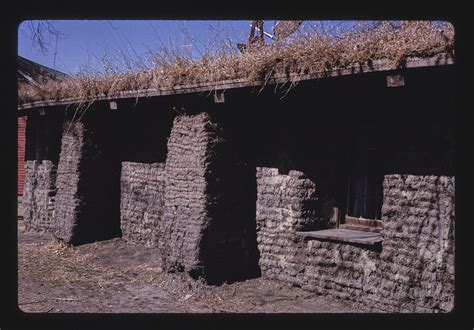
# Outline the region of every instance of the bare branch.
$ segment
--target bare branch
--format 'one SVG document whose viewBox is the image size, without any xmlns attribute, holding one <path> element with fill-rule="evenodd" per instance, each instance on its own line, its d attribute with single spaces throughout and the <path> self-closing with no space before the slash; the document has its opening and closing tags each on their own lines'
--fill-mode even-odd
<svg viewBox="0 0 474 330">
<path fill-rule="evenodd" d="M 22 31 L 28 35 L 32 42 L 33 46 L 43 54 L 47 54 L 51 45 L 53 36 L 57 45 L 58 38 L 65 36 L 56 27 L 53 21 L 47 20 L 41 21 L 27 21 L 26 27 L 27 31 Z"/>
</svg>

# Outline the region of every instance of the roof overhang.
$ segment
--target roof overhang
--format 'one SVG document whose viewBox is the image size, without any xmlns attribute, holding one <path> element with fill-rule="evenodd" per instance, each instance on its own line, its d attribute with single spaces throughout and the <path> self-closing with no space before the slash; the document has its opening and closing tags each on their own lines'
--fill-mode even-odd
<svg viewBox="0 0 474 330">
<path fill-rule="evenodd" d="M 250 80 L 245 78 L 212 82 L 175 86 L 171 88 L 163 89 L 147 89 L 117 92 L 113 95 L 100 95 L 86 102 L 107 101 L 112 101 L 122 99 L 134 99 L 156 97 L 162 96 L 208 92 L 209 93 L 225 90 L 250 87 L 257 87 L 261 86 L 322 79 L 326 78 L 359 74 L 408 69 L 413 68 L 430 67 L 454 64 L 454 58 L 448 54 L 441 54 L 428 58 L 421 58 L 415 57 L 409 58 L 401 65 L 395 67 L 391 61 L 387 60 L 375 60 L 370 65 L 366 63 L 362 64 L 356 64 L 351 67 L 307 74 L 292 74 L 288 75 L 274 76 L 265 81 L 257 80 Z M 29 109 L 51 107 L 55 107 L 63 105 L 67 106 L 84 103 L 84 100 L 73 98 L 68 99 L 44 101 L 39 101 L 18 105 L 19 115 L 24 115 L 24 111 Z"/>
</svg>

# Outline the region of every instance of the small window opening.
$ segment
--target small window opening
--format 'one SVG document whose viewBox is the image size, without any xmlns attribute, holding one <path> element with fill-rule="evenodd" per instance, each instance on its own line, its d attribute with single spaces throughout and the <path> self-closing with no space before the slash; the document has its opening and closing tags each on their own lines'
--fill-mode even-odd
<svg viewBox="0 0 474 330">
<path fill-rule="evenodd" d="M 349 153 L 348 162 L 349 169 L 347 187 L 347 198 L 346 213 L 344 223 L 340 228 L 352 229 L 356 229 L 368 231 L 380 231 L 382 227 L 382 215 L 383 193 L 382 152 L 382 148 L 378 145 L 379 140 L 374 132 L 366 130 L 354 137 L 352 146 Z"/>
</svg>

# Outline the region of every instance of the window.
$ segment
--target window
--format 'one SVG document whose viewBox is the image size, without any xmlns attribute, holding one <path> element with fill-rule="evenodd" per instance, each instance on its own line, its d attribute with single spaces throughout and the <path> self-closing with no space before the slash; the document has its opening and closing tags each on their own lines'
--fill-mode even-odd
<svg viewBox="0 0 474 330">
<path fill-rule="evenodd" d="M 346 199 L 347 203 L 345 213 L 342 220 L 343 224 L 338 224 L 340 208 L 335 210 L 336 228 L 304 232 L 296 232 L 297 235 L 302 236 L 304 241 L 316 239 L 325 241 L 342 242 L 358 246 L 375 251 L 380 252 L 383 240 L 381 233 L 382 226 L 381 215 L 383 200 L 384 157 L 382 153 L 385 149 L 378 133 L 371 127 L 358 130 L 357 135 L 351 140 L 347 160 L 347 188 Z M 341 195 L 344 189 L 342 184 Z"/>
<path fill-rule="evenodd" d="M 383 201 L 383 175 L 371 174 L 359 174 L 351 174 L 348 179 L 347 213 L 347 215 L 353 217 L 377 220 L 381 220 L 381 209 Z"/>
<path fill-rule="evenodd" d="M 382 226 L 381 219 L 382 219 L 381 212 L 383 200 L 383 181 L 382 162 L 383 158 L 381 153 L 383 149 L 380 145 L 380 139 L 375 132 L 365 128 L 362 133 L 358 133 L 354 138 L 349 152 L 348 163 L 349 173 L 348 173 L 346 214 L 342 228 L 353 229 L 358 229 L 368 231 L 380 231 Z"/>
</svg>

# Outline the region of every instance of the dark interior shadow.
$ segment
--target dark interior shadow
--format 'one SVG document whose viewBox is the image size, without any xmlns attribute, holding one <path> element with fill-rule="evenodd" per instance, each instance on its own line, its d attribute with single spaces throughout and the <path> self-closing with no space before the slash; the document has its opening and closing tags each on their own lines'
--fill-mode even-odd
<svg viewBox="0 0 474 330">
<path fill-rule="evenodd" d="M 257 194 L 255 165 L 242 141 L 242 134 L 237 127 L 231 124 L 235 118 L 211 112 L 213 121 L 219 123 L 216 133 L 221 142 L 216 145 L 206 174 L 208 185 L 207 195 L 209 200 L 208 207 L 209 215 L 213 220 L 208 228 L 203 233 L 201 249 L 201 257 L 204 273 L 202 275 L 209 284 L 220 284 L 224 282 L 231 283 L 261 276 L 258 264 L 259 254 L 257 247 L 256 228 L 256 198 Z"/>
</svg>

